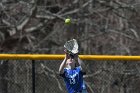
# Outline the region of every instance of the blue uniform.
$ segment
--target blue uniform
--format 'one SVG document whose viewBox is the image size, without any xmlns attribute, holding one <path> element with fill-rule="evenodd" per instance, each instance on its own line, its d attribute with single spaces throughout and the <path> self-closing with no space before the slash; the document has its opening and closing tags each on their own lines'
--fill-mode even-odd
<svg viewBox="0 0 140 93">
<path fill-rule="evenodd" d="M 80 67 L 77 67 L 73 69 L 64 68 L 64 73 L 60 75 L 63 77 L 66 84 L 66 85 L 68 92 L 69 93 L 79 93 L 77 92 L 81 93 L 83 89 L 84 90 L 86 88 L 85 84 L 83 80 L 83 75 L 86 74 L 82 72 Z"/>
</svg>

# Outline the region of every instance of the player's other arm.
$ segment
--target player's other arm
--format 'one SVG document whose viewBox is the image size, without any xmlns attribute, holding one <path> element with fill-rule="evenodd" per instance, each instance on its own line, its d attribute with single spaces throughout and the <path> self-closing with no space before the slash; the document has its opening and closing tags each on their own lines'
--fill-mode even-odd
<svg viewBox="0 0 140 93">
<path fill-rule="evenodd" d="M 82 72 L 86 72 L 86 67 L 83 61 L 79 58 L 78 54 L 76 54 L 76 59 L 78 63 L 81 68 Z"/>
<path fill-rule="evenodd" d="M 59 70 L 59 74 L 63 74 L 64 72 L 64 68 L 65 68 L 68 57 L 68 52 L 67 54 L 66 52 L 65 57 L 61 64 L 60 65 Z"/>
</svg>

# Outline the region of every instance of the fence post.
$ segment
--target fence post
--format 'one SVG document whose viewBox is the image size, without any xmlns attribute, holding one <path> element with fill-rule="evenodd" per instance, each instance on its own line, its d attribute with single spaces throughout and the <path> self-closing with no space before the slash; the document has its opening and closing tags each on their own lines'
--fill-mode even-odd
<svg viewBox="0 0 140 93">
<path fill-rule="evenodd" d="M 35 93 L 35 60 L 32 60 L 32 93 Z"/>
</svg>

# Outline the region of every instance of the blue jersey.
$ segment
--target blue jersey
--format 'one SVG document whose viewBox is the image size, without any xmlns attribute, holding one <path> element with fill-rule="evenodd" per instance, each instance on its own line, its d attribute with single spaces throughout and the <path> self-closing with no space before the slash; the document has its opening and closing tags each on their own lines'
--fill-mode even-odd
<svg viewBox="0 0 140 93">
<path fill-rule="evenodd" d="M 66 85 L 68 92 L 69 93 L 81 92 L 84 88 L 85 90 L 85 84 L 83 80 L 83 77 L 84 73 L 82 72 L 80 67 L 77 67 L 73 69 L 64 68 L 64 72 L 61 76 L 63 77 L 66 84 Z"/>
</svg>

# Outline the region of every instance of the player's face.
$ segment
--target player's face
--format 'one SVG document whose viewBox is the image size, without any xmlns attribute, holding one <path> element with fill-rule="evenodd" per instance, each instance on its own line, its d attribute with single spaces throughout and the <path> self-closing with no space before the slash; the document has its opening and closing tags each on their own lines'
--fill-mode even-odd
<svg viewBox="0 0 140 93">
<path fill-rule="evenodd" d="M 73 67 L 74 65 L 75 67 L 75 60 L 71 58 L 67 60 L 67 64 Z"/>
</svg>

